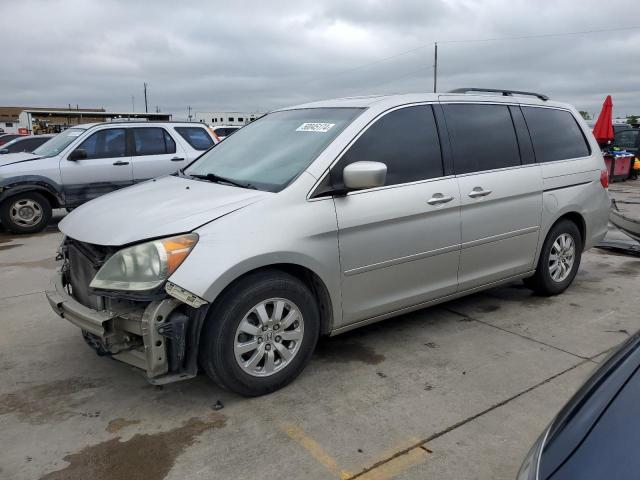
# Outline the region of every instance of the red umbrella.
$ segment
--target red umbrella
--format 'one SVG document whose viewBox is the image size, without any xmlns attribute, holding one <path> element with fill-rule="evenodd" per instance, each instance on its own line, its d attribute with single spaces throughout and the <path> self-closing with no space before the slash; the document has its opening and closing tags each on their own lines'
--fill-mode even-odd
<svg viewBox="0 0 640 480">
<path fill-rule="evenodd" d="M 593 133 L 596 139 L 599 144 L 605 144 L 614 139 L 614 132 L 612 122 L 612 108 L 613 106 L 611 97 L 609 94 L 605 100 L 597 121 L 593 129 Z"/>
</svg>

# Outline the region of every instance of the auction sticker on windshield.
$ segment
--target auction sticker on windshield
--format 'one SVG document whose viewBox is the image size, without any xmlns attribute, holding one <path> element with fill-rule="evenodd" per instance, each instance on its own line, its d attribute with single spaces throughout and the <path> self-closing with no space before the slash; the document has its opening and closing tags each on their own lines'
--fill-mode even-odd
<svg viewBox="0 0 640 480">
<path fill-rule="evenodd" d="M 295 130 L 298 131 L 310 132 L 325 133 L 327 132 L 336 125 L 332 123 L 304 123 Z"/>
</svg>

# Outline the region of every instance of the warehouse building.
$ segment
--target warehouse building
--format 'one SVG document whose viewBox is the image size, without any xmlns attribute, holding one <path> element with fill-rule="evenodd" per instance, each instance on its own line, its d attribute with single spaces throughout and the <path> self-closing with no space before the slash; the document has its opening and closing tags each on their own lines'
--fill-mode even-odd
<svg viewBox="0 0 640 480">
<path fill-rule="evenodd" d="M 89 123 L 129 120 L 146 120 L 167 121 L 171 120 L 171 115 L 163 113 L 115 112 L 108 112 L 101 108 L 59 108 L 27 107 L 0 107 L 0 128 L 6 133 L 35 134 L 44 133 L 58 133 L 74 125 Z"/>
</svg>

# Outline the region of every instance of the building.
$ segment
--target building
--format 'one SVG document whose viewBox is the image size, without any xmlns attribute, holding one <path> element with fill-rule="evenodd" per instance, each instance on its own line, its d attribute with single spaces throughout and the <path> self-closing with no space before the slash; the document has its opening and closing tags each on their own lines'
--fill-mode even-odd
<svg viewBox="0 0 640 480">
<path fill-rule="evenodd" d="M 257 119 L 264 115 L 264 113 L 258 112 L 194 112 L 194 120 L 203 123 L 214 126 L 219 125 L 232 125 L 243 126 Z"/>
<path fill-rule="evenodd" d="M 171 114 L 159 113 L 117 112 L 108 112 L 101 108 L 58 108 L 26 107 L 0 107 L 0 127 L 6 133 L 36 134 L 41 133 L 58 133 L 72 126 L 85 123 L 106 122 L 116 120 L 120 121 L 129 119 L 138 121 L 145 120 L 167 121 L 171 119 Z"/>
</svg>

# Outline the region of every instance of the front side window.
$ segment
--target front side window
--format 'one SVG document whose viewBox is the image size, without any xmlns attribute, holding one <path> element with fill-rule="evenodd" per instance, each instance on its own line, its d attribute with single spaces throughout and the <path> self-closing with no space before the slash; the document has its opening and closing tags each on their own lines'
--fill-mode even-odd
<svg viewBox="0 0 640 480">
<path fill-rule="evenodd" d="M 615 135 L 614 144 L 616 147 L 627 148 L 636 148 L 637 141 L 640 130 L 623 130 Z"/>
<path fill-rule="evenodd" d="M 206 150 L 213 145 L 213 141 L 210 135 L 206 132 L 204 128 L 196 127 L 175 127 L 175 129 L 194 149 L 202 151 Z"/>
<path fill-rule="evenodd" d="M 523 112 L 531 137 L 537 162 L 548 162 L 590 156 L 590 149 L 582 132 L 572 114 L 568 111 L 548 108 L 522 107 Z"/>
<path fill-rule="evenodd" d="M 85 150 L 87 155 L 86 159 L 114 158 L 119 157 L 124 157 L 126 153 L 125 129 L 104 129 L 93 134 L 77 148 Z"/>
<path fill-rule="evenodd" d="M 371 161 L 384 163 L 387 167 L 386 185 L 393 185 L 443 176 L 443 167 L 437 130 L 432 107 L 428 105 L 419 105 L 395 110 L 383 116 L 363 133 L 335 165 L 331 172 L 332 177 L 331 181 L 334 188 L 343 188 L 342 173 L 347 165 L 359 161 Z"/>
<path fill-rule="evenodd" d="M 247 184 L 262 190 L 276 192 L 281 190 L 307 167 L 362 110 L 358 108 L 312 108 L 281 111 L 269 114 L 239 130 L 204 154 L 185 170 L 185 174 L 203 176 L 214 174 L 242 184 Z"/>
<path fill-rule="evenodd" d="M 167 154 L 176 152 L 176 147 L 175 142 L 163 128 L 153 127 L 144 127 L 142 128 L 136 128 L 132 129 L 134 148 L 134 155 L 138 156 L 155 155 Z"/>
<path fill-rule="evenodd" d="M 516 134 L 508 106 L 504 105 L 476 104 L 443 104 L 448 132 L 452 146 L 455 174 L 462 174 L 516 166 L 521 165 L 519 150 Z"/>
<path fill-rule="evenodd" d="M 84 129 L 70 128 L 52 138 L 32 152 L 41 157 L 51 157 L 56 155 L 63 151 L 68 145 L 74 141 L 86 131 Z"/>
</svg>

